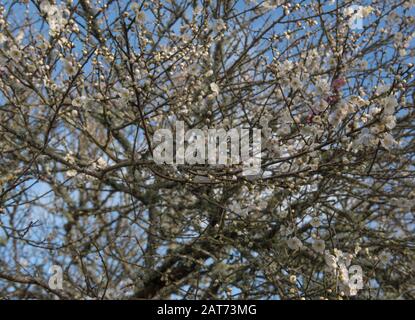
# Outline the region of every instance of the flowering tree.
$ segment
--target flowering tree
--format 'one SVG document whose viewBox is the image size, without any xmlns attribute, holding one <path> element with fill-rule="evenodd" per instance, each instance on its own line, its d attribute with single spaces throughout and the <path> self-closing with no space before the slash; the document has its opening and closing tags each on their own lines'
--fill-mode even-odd
<svg viewBox="0 0 415 320">
<path fill-rule="evenodd" d="M 263 0 L 3 0 L 0 15 L 0 297 L 27 299 L 132 299 L 151 298 L 222 299 L 347 299 L 415 298 L 414 171 L 415 140 L 414 73 L 415 0 L 342 1 Z M 251 177 L 241 174 L 241 165 L 167 164 L 154 162 L 153 154 L 158 142 L 152 138 L 158 129 L 174 130 L 179 120 L 187 129 L 261 128 L 261 173 Z"/>
</svg>

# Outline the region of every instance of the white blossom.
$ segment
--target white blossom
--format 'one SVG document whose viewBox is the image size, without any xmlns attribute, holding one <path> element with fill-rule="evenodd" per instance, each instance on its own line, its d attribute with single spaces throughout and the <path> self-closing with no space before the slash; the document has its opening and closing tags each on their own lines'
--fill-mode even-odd
<svg viewBox="0 0 415 320">
<path fill-rule="evenodd" d="M 82 95 L 83 96 L 76 97 L 76 98 L 72 100 L 72 105 L 76 107 L 81 107 L 85 106 L 88 100 L 87 97 Z"/>
<path fill-rule="evenodd" d="M 63 59 L 63 63 L 64 69 L 69 76 L 72 76 L 76 74 L 77 73 L 77 69 L 73 62 L 68 59 Z"/>
<path fill-rule="evenodd" d="M 320 253 L 324 253 L 325 249 L 325 241 L 323 240 L 314 240 L 312 246 L 312 247 L 315 251 Z"/>
<path fill-rule="evenodd" d="M 321 222 L 320 218 L 316 217 L 313 217 L 310 222 L 310 226 L 311 225 L 316 228 L 319 228 L 317 227 L 321 226 Z"/>
<path fill-rule="evenodd" d="M 219 86 L 215 83 L 213 81 L 210 85 L 210 88 L 211 90 L 216 96 L 219 95 L 219 90 L 220 92 Z"/>
<path fill-rule="evenodd" d="M 316 90 L 316 93 L 319 95 L 327 95 L 330 90 L 330 86 L 327 80 L 328 79 L 319 79 L 316 84 L 315 86 Z"/>
<path fill-rule="evenodd" d="M 301 249 L 303 245 L 301 241 L 301 240 L 296 237 L 294 237 L 289 239 L 288 238 L 287 243 L 288 247 L 292 250 L 297 250 Z"/>
<path fill-rule="evenodd" d="M 384 98 L 382 102 L 382 106 L 384 107 L 384 113 L 387 115 L 393 115 L 395 112 L 395 110 L 398 105 L 398 103 L 396 97 L 392 96 L 387 96 L 389 97 Z"/>
<path fill-rule="evenodd" d="M 337 260 L 336 256 L 331 254 L 326 251 L 325 254 L 324 259 L 325 257 L 325 262 L 330 271 L 337 269 L 338 265 L 337 264 Z"/>
<path fill-rule="evenodd" d="M 9 53 L 10 57 L 15 61 L 18 62 L 22 57 L 22 53 L 20 49 L 16 46 L 14 46 L 10 49 Z"/>
<path fill-rule="evenodd" d="M 77 171 L 72 169 L 70 171 L 69 169 L 66 173 L 66 176 L 70 178 L 75 177 L 77 175 Z"/>
<path fill-rule="evenodd" d="M 388 150 L 392 149 L 393 147 L 397 146 L 398 143 L 397 142 L 390 133 L 385 133 L 382 140 L 381 141 L 382 145 Z"/>
<path fill-rule="evenodd" d="M 379 260 L 383 265 L 387 265 L 390 261 L 392 257 L 390 253 L 385 251 L 381 252 L 379 256 Z"/>
</svg>

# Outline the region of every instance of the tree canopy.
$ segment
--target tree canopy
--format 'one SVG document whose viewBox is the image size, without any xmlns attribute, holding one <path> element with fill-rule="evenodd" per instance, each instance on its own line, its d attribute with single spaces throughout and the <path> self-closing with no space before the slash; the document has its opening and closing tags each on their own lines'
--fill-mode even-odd
<svg viewBox="0 0 415 320">
<path fill-rule="evenodd" d="M 272 0 L 3 0 L 0 9 L 0 297 L 11 299 L 134 299 L 165 298 L 188 299 L 415 299 L 414 169 L 415 149 L 415 107 L 414 74 L 415 0 L 344 1 Z M 242 164 L 167 164 L 154 162 L 153 153 L 159 142 L 152 138 L 159 129 L 174 131 L 179 120 L 186 129 L 261 129 L 261 173 L 254 176 L 242 175 Z M 62 271 L 62 286 L 54 286 L 49 279 Z M 352 269 L 361 275 L 361 287 L 353 287 L 352 280 L 356 275 Z"/>
</svg>

